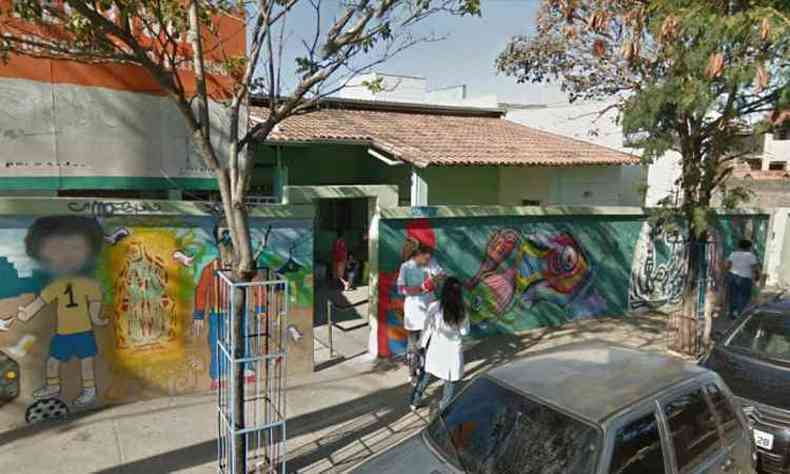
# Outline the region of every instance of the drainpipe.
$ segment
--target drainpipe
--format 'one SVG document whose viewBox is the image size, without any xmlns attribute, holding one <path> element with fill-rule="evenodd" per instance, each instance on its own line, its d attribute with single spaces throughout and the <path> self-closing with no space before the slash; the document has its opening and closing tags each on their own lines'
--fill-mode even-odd
<svg viewBox="0 0 790 474">
<path fill-rule="evenodd" d="M 423 207 L 428 205 L 428 184 L 418 172 L 418 167 L 412 167 L 411 174 L 411 190 L 410 203 L 411 207 Z"/>
<path fill-rule="evenodd" d="M 287 166 L 284 165 L 282 161 L 282 147 L 278 145 L 275 148 L 275 161 L 273 191 L 276 199 L 278 203 L 284 203 L 285 196 L 284 195 L 284 188 L 288 183 L 288 171 Z"/>
</svg>

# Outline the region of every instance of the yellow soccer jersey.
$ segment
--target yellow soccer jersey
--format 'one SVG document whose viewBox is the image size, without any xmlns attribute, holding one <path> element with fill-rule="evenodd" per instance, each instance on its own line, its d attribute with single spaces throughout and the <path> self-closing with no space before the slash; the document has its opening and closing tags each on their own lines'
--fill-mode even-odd
<svg viewBox="0 0 790 474">
<path fill-rule="evenodd" d="M 102 302 L 102 292 L 98 282 L 88 278 L 76 276 L 74 277 L 65 277 L 57 279 L 47 286 L 40 294 L 41 299 L 49 304 L 57 301 L 57 334 L 64 335 L 92 331 L 92 324 L 89 309 L 89 303 Z"/>
</svg>

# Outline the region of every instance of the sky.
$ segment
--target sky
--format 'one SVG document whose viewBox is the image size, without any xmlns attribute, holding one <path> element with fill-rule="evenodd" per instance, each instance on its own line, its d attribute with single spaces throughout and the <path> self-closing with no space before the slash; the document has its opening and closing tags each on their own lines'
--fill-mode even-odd
<svg viewBox="0 0 790 474">
<path fill-rule="evenodd" d="M 471 17 L 437 16 L 428 19 L 419 27 L 429 31 L 448 35 L 447 39 L 437 43 L 426 43 L 415 46 L 379 68 L 380 72 L 421 76 L 427 78 L 429 90 L 466 83 L 468 96 L 498 95 L 499 101 L 525 103 L 546 103 L 567 102 L 564 96 L 554 87 L 537 86 L 525 84 L 517 84 L 514 78 L 497 74 L 494 64 L 497 57 L 512 36 L 526 34 L 534 31 L 535 16 L 539 0 L 482 0 L 482 17 Z"/>
<path fill-rule="evenodd" d="M 556 87 L 519 84 L 512 78 L 497 74 L 494 64 L 496 58 L 512 36 L 529 33 L 534 30 L 535 16 L 540 0 L 482 0 L 482 17 L 462 17 L 440 14 L 424 19 L 413 32 L 418 36 L 433 34 L 446 38 L 442 41 L 417 44 L 385 63 L 376 67 L 375 72 L 425 77 L 429 90 L 463 84 L 467 85 L 467 93 L 469 97 L 496 95 L 501 102 L 556 105 L 567 104 L 567 99 Z M 291 12 L 286 27 L 286 61 L 302 54 L 301 39 L 310 37 L 314 31 L 315 15 L 309 8 Z M 322 23 L 326 25 L 333 19 L 337 1 L 325 0 L 325 10 L 322 14 Z M 284 73 L 283 77 L 292 76 Z"/>
</svg>

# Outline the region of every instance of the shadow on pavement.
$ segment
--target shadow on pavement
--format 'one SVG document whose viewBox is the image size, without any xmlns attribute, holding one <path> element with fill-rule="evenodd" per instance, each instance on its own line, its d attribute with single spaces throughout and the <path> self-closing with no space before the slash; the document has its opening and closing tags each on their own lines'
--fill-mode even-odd
<svg viewBox="0 0 790 474">
<path fill-rule="evenodd" d="M 307 441 L 291 442 L 287 462 L 288 472 L 314 471 L 321 472 L 344 470 L 419 430 L 426 423 L 424 418 L 409 414 L 408 399 L 411 388 L 407 383 L 398 386 L 381 390 L 325 408 L 289 418 L 288 423 L 288 437 L 293 441 L 306 435 Z M 465 352 L 468 367 L 465 382 L 491 367 L 506 363 L 531 350 L 548 348 L 554 345 L 596 338 L 611 339 L 613 325 L 629 337 L 625 344 L 641 348 L 655 348 L 665 342 L 664 330 L 667 321 L 662 317 L 632 318 L 582 321 L 571 327 L 547 328 L 517 335 L 502 335 L 484 339 Z M 167 452 L 98 472 L 105 473 L 130 473 L 173 472 L 213 462 L 216 458 L 216 440 L 211 440 Z M 384 376 L 400 366 L 390 361 L 379 361 L 368 372 L 380 372 Z M 347 383 L 354 383 L 354 378 L 350 377 Z M 313 389 L 320 390 L 320 382 Z"/>
</svg>

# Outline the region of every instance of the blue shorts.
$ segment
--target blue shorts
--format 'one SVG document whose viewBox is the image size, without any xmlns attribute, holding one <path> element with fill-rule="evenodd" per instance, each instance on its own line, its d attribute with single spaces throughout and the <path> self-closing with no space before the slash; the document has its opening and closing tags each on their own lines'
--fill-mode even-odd
<svg viewBox="0 0 790 474">
<path fill-rule="evenodd" d="M 55 334 L 51 340 L 50 349 L 50 356 L 60 361 L 64 362 L 70 360 L 73 356 L 82 359 L 95 357 L 98 351 L 94 333 L 91 331 L 71 334 Z"/>
</svg>

